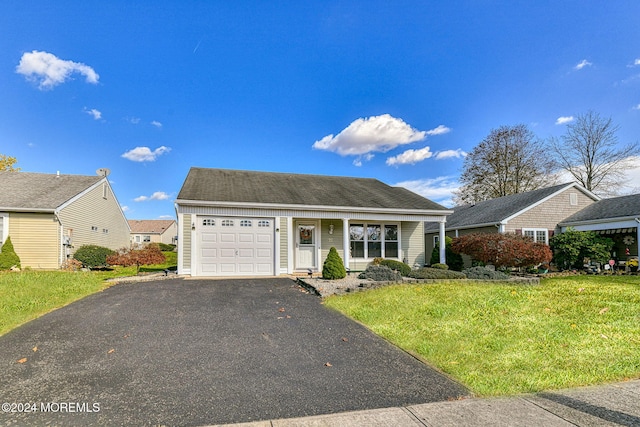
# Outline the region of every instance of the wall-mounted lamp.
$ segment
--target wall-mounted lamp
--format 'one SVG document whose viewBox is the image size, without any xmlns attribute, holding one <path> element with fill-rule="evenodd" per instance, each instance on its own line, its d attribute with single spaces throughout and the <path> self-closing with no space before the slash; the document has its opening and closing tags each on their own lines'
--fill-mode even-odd
<svg viewBox="0 0 640 427">
<path fill-rule="evenodd" d="M 192 224 L 191 229 L 194 230 L 195 230 L 195 222 L 192 222 Z"/>
<path fill-rule="evenodd" d="M 280 232 L 280 229 L 278 228 L 275 229 L 276 232 Z"/>
<path fill-rule="evenodd" d="M 331 224 L 329 226 L 329 234 L 332 235 L 334 231 L 334 226 L 335 225 Z"/>
</svg>

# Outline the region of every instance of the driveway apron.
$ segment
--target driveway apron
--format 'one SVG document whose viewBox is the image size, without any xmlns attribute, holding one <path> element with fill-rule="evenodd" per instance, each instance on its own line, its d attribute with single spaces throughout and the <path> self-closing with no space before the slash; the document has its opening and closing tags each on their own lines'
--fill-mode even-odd
<svg viewBox="0 0 640 427">
<path fill-rule="evenodd" d="M 117 285 L 48 314 L 0 337 L 0 402 L 15 403 L 11 412 L 0 412 L 0 425 L 203 425 L 298 417 L 357 410 L 400 406 L 455 399 L 469 394 L 468 390 L 375 335 L 361 325 L 322 305 L 321 299 L 307 293 L 289 278 L 266 279 L 198 280 L 175 279 Z"/>
</svg>

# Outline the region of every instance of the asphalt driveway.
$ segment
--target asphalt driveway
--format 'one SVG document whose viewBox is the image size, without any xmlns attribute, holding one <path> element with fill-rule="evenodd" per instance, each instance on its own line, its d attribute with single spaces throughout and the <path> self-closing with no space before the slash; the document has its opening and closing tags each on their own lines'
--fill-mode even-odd
<svg viewBox="0 0 640 427">
<path fill-rule="evenodd" d="M 307 416 L 346 411 L 407 405 L 452 399 L 469 394 L 466 389 L 374 335 L 362 326 L 323 306 L 320 299 L 305 292 L 290 279 L 200 280 L 177 279 L 117 285 L 33 321 L 0 338 L 0 402 L 15 403 L 8 412 L 0 412 L 0 425 L 202 425 Z"/>
</svg>

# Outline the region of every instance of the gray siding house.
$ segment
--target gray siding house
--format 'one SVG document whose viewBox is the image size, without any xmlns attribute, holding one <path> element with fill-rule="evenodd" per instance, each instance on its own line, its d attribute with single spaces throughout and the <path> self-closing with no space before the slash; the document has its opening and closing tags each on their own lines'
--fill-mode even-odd
<svg viewBox="0 0 640 427">
<path fill-rule="evenodd" d="M 0 172 L 0 238 L 2 243 L 10 236 L 16 252 L 21 259 L 22 266 L 37 269 L 57 269 L 79 247 L 86 244 L 93 244 L 115 249 L 129 245 L 129 226 L 106 176 L 89 176 L 16 172 Z"/>
<path fill-rule="evenodd" d="M 422 266 L 425 262 L 424 222 L 441 223 L 443 234 L 446 217 L 451 211 L 404 188 L 390 186 L 374 179 L 202 168 L 193 167 L 189 172 L 175 202 L 178 221 L 178 273 L 195 276 L 279 275 L 322 271 L 323 263 L 331 247 L 335 247 L 342 258 L 346 267 L 352 271 L 364 270 L 374 258 L 379 257 L 402 260 L 413 266 Z"/>
</svg>

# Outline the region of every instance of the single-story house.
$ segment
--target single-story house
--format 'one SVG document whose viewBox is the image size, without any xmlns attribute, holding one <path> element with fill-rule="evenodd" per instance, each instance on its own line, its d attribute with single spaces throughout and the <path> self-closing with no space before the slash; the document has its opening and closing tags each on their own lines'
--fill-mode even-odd
<svg viewBox="0 0 640 427">
<path fill-rule="evenodd" d="M 560 231 L 558 225 L 563 220 L 600 200 L 600 198 L 576 183 L 566 183 L 536 190 L 511 195 L 453 208 L 454 213 L 447 217 L 445 232 L 448 237 L 455 237 L 475 233 L 515 233 L 530 236 L 535 241 L 548 244 L 550 239 L 556 231 Z M 425 225 L 426 241 L 426 250 L 429 255 L 440 239 L 437 224 L 432 224 Z M 464 260 L 468 264 L 470 260 Z"/>
<path fill-rule="evenodd" d="M 148 243 L 152 243 L 177 244 L 177 225 L 175 220 L 128 220 L 128 223 L 131 230 L 131 245 L 142 245 Z"/>
<path fill-rule="evenodd" d="M 350 271 L 364 270 L 374 258 L 379 257 L 402 260 L 413 266 L 421 266 L 425 264 L 424 223 L 434 221 L 443 224 L 451 211 L 438 204 L 401 187 L 392 187 L 375 179 L 201 168 L 193 167 L 189 172 L 175 202 L 178 221 L 178 273 L 195 276 L 277 275 L 313 272 L 320 272 L 330 248 L 335 247 Z"/>
<path fill-rule="evenodd" d="M 92 244 L 115 249 L 129 245 L 129 226 L 106 176 L 89 176 L 2 171 L 0 175 L 0 236 L 2 243 L 10 236 L 15 250 L 21 261 L 22 266 L 37 269 L 57 269 L 79 247 L 86 244 Z"/>
<path fill-rule="evenodd" d="M 603 199 L 586 207 L 580 211 L 562 220 L 559 225 L 564 233 L 569 226 L 578 231 L 595 231 L 606 237 L 611 238 L 615 243 L 613 259 L 624 262 L 629 258 L 637 257 L 640 252 L 640 232 L 639 228 L 640 218 L 640 194 L 634 194 L 625 196 Z"/>
</svg>

